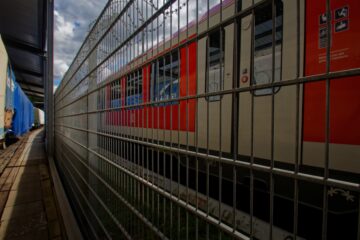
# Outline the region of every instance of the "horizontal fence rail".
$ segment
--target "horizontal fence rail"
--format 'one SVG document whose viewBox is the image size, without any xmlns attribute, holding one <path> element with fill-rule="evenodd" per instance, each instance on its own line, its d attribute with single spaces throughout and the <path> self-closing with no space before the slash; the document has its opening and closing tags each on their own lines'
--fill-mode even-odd
<svg viewBox="0 0 360 240">
<path fill-rule="evenodd" d="M 347 39 L 354 37 L 358 27 L 354 24 L 349 29 L 349 22 L 355 23 L 360 6 L 354 1 L 275 0 L 110 0 L 94 24 L 55 94 L 55 148 L 56 164 L 73 208 L 86 238 L 95 239 L 359 239 L 360 145 L 359 110 L 360 65 L 357 47 Z"/>
</svg>

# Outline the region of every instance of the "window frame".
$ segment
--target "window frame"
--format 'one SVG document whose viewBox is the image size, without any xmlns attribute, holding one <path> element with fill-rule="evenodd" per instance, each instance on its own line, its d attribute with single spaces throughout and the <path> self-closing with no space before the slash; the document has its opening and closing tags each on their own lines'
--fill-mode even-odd
<svg viewBox="0 0 360 240">
<path fill-rule="evenodd" d="M 155 102 L 167 100 L 174 100 L 173 102 L 165 103 L 160 105 L 178 104 L 178 100 L 180 93 L 180 53 L 176 50 L 168 53 L 152 62 L 151 65 L 151 71 L 150 92 L 151 102 Z M 167 89 L 169 88 L 170 90 L 166 90 L 166 99 L 161 99 L 161 95 L 160 93 L 164 88 L 165 85 Z M 173 79 L 174 73 L 174 68 L 177 68 L 177 78 Z M 177 84 L 176 93 L 173 89 L 174 83 L 177 79 Z M 174 62 L 173 55 L 176 54 L 177 58 Z M 167 71 L 169 71 L 169 75 L 166 74 Z M 173 97 L 174 92 L 177 94 Z M 177 65 L 173 64 L 177 61 Z M 161 70 L 162 71 L 161 78 L 160 75 Z M 164 84 L 170 82 L 166 85 Z M 159 69 L 162 68 L 162 70 Z"/>
<path fill-rule="evenodd" d="M 276 36 L 277 28 L 281 27 L 281 40 L 278 40 L 281 42 L 280 51 L 280 76 L 278 82 L 283 81 L 282 80 L 283 58 L 283 36 L 284 28 L 283 30 L 284 20 L 284 11 L 282 11 L 280 26 L 277 26 L 277 5 L 280 1 L 283 6 L 283 0 L 274 0 L 276 14 L 275 19 L 275 47 L 272 38 L 271 43 L 270 47 L 271 51 L 270 57 L 271 55 L 271 77 L 276 69 L 273 69 L 274 64 L 273 64 L 272 60 L 275 59 L 275 68 L 276 66 L 276 57 L 277 56 L 273 57 L 273 52 L 276 56 L 276 50 L 277 45 Z M 252 50 L 251 57 L 251 64 L 252 66 L 250 84 L 252 86 L 260 86 L 263 84 L 256 84 L 255 79 L 255 43 L 256 37 L 255 39 L 256 16 L 256 11 L 259 11 L 259 9 L 267 9 L 269 6 L 272 10 L 272 1 L 263 6 L 259 6 L 254 12 L 252 16 L 253 20 L 252 28 L 253 26 L 253 33 L 252 40 L 253 42 L 251 52 Z M 250 93 L 256 97 L 269 96 L 274 95 L 280 91 L 281 86 L 277 87 L 273 87 L 265 88 L 258 90 L 251 90 Z M 273 90 L 269 93 L 255 93 L 264 90 Z M 274 83 L 278 81 L 273 79 L 268 83 L 262 83 L 265 84 Z M 271 9 L 271 17 L 272 15 L 271 21 L 273 20 L 273 12 Z M 271 26 L 271 38 L 274 29 Z M 273 26 L 273 22 L 271 22 L 272 26 Z M 275 48 L 275 51 L 272 49 Z"/>
<path fill-rule="evenodd" d="M 127 106 L 132 105 L 136 105 L 133 107 L 139 107 L 137 106 L 143 103 L 143 77 L 141 68 L 137 69 L 126 75 L 126 80 L 125 99 L 125 105 Z M 134 102 L 134 100 L 129 101 L 129 97 L 132 97 L 136 95 L 138 95 L 138 102 L 135 104 L 129 104 L 129 102 Z"/>
<path fill-rule="evenodd" d="M 205 93 L 209 93 L 218 92 L 222 91 L 224 88 L 224 81 L 225 59 L 225 29 L 223 28 L 219 28 L 211 32 L 207 35 L 206 44 L 206 57 L 205 78 Z M 216 91 L 209 91 L 209 82 L 210 76 L 209 78 L 210 68 L 210 39 L 211 35 L 216 33 L 218 32 L 219 33 L 220 55 L 221 55 L 219 59 L 220 71 L 220 86 L 218 90 Z M 206 101 L 213 102 L 220 101 L 223 97 L 223 95 L 219 94 L 220 95 L 208 96 L 205 97 Z"/>
</svg>

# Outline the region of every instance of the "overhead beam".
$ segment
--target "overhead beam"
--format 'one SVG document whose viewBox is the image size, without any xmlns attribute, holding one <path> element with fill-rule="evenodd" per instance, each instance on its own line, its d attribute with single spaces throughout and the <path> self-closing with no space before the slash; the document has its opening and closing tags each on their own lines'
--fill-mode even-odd
<svg viewBox="0 0 360 240">
<path fill-rule="evenodd" d="M 30 89 L 26 88 L 22 88 L 23 91 L 26 92 L 30 93 L 30 92 L 35 94 L 44 95 L 44 92 L 42 92 Z"/>
<path fill-rule="evenodd" d="M 44 98 L 39 96 L 29 95 L 28 94 L 29 99 L 34 103 L 35 102 L 43 102 L 44 100 Z"/>
<path fill-rule="evenodd" d="M 23 89 L 24 93 L 30 96 L 34 96 L 43 98 L 44 96 L 44 94 L 35 93 L 31 91 L 28 91 Z"/>
<path fill-rule="evenodd" d="M 44 87 L 43 83 L 39 84 L 38 82 L 40 81 L 28 81 L 30 80 L 25 77 L 20 77 L 20 78 L 17 76 L 16 80 L 18 83 L 27 84 L 31 86 L 42 88 L 44 88 Z M 41 81 L 43 81 L 42 79 Z"/>
<path fill-rule="evenodd" d="M 26 69 L 25 69 L 21 67 L 16 64 L 13 64 L 12 67 L 15 72 L 22 73 L 30 75 L 37 77 L 41 77 L 41 78 L 43 77 L 43 73 L 42 72 L 40 73 L 32 70 Z"/>
<path fill-rule="evenodd" d="M 27 82 L 27 81 L 20 79 L 15 80 L 21 85 L 21 84 L 23 85 L 27 85 L 31 87 L 41 88 L 45 88 L 44 87 L 43 85 L 36 84 L 31 82 Z"/>
<path fill-rule="evenodd" d="M 40 48 L 39 47 L 27 42 L 10 36 L 5 34 L 2 34 L 1 36 L 4 42 L 7 46 L 23 50 L 34 54 L 42 57 L 46 55 L 46 51 L 45 51 Z"/>
<path fill-rule="evenodd" d="M 44 92 L 44 88 L 42 87 L 40 87 L 29 84 L 21 82 L 21 83 L 18 82 L 21 87 L 22 88 L 31 89 L 31 90 L 43 93 Z"/>
</svg>

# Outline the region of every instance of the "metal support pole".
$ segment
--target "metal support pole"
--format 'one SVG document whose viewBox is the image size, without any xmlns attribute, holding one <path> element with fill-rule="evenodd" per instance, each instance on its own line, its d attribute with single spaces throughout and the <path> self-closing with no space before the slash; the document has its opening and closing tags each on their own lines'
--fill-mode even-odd
<svg viewBox="0 0 360 240">
<path fill-rule="evenodd" d="M 54 0 L 48 0 L 47 3 L 47 56 L 45 65 L 46 65 L 45 77 L 44 81 L 45 81 L 45 101 L 46 123 L 46 149 L 48 157 L 52 157 L 54 152 L 54 116 L 53 93 L 53 35 L 54 13 Z"/>
</svg>

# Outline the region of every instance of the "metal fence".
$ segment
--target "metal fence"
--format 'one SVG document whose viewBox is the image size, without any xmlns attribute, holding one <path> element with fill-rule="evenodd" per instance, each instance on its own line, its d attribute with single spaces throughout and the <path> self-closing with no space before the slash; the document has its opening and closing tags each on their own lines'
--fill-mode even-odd
<svg viewBox="0 0 360 240">
<path fill-rule="evenodd" d="M 360 8 L 356 1 L 254 0 L 114 0 L 108 2 L 83 44 L 55 94 L 55 158 L 64 184 L 85 236 L 90 239 L 297 239 L 359 239 L 359 216 L 360 131 L 358 126 L 360 100 L 356 91 L 359 79 L 358 49 L 347 39 L 357 31 L 355 24 L 349 28 L 349 21 L 357 22 L 355 14 Z"/>
</svg>

